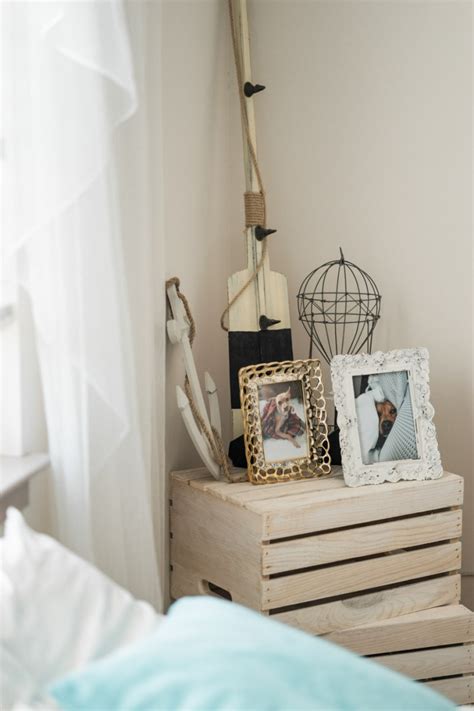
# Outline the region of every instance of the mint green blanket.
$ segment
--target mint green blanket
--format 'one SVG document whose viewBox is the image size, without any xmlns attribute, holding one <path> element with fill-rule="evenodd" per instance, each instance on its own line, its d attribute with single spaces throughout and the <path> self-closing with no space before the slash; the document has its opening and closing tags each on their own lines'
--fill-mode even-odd
<svg viewBox="0 0 474 711">
<path fill-rule="evenodd" d="M 55 683 L 49 690 L 61 708 L 67 711 L 221 711 L 297 711 L 301 710 L 416 711 L 446 711 L 454 708 L 452 704 L 423 685 L 414 682 L 332 644 L 271 620 L 240 606 L 209 597 L 184 598 L 173 605 L 165 621 L 149 637 Z"/>
</svg>

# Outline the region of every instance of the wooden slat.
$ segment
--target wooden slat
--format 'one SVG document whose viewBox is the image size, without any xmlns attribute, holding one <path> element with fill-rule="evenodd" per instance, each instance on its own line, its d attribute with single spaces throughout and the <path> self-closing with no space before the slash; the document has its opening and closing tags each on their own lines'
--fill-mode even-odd
<svg viewBox="0 0 474 711">
<path fill-rule="evenodd" d="M 184 596 L 190 596 L 207 595 L 220 598 L 223 597 L 211 591 L 206 583 L 201 577 L 176 563 L 172 567 L 170 575 L 170 597 L 174 600 Z M 244 605 L 248 605 L 246 598 L 231 590 L 227 590 L 230 594 L 232 601 Z"/>
<path fill-rule="evenodd" d="M 297 539 L 293 539 L 263 546 L 262 553 L 262 573 L 267 575 L 387 552 L 461 537 L 462 527 L 462 510 L 453 510 L 434 514 L 422 515 L 357 528 L 353 528 Z"/>
<path fill-rule="evenodd" d="M 460 599 L 461 575 L 448 575 L 442 577 L 355 596 L 332 602 L 318 604 L 272 615 L 272 619 L 291 625 L 312 634 L 321 635 L 337 630 L 359 626 L 367 623 L 380 621 L 438 606 L 458 603 Z"/>
<path fill-rule="evenodd" d="M 244 492 L 248 491 L 249 487 L 255 488 L 255 486 L 246 481 L 242 482 L 230 483 L 226 481 L 209 480 L 207 477 L 205 480 L 195 478 L 197 479 L 190 482 L 190 485 L 197 490 L 212 494 L 218 498 L 235 504 L 235 499 L 237 492 Z M 240 471 L 235 469 L 234 471 Z"/>
<path fill-rule="evenodd" d="M 238 506 L 245 508 L 248 501 L 253 501 L 278 498 L 284 496 L 331 489 L 344 488 L 341 467 L 336 467 L 334 472 L 328 477 L 317 479 L 288 481 L 262 486 L 256 486 L 248 481 L 230 484 L 226 481 L 216 481 L 203 469 L 190 471 L 189 483 L 193 488 L 213 494 L 218 497 L 231 502 Z M 237 473 L 242 471 L 234 468 Z M 177 476 L 173 472 L 172 477 Z M 196 474 L 199 470 L 200 475 Z"/>
<path fill-rule="evenodd" d="M 249 502 L 261 502 L 265 500 L 270 501 L 269 505 L 271 508 L 271 501 L 284 497 L 300 496 L 307 493 L 312 494 L 316 492 L 331 491 L 335 492 L 345 487 L 344 481 L 341 474 L 336 475 L 334 473 L 329 476 L 315 479 L 307 479 L 284 482 L 279 482 L 274 485 L 252 486 L 252 489 L 242 488 L 240 491 L 232 492 L 232 499 L 236 504 L 245 506 Z"/>
<path fill-rule="evenodd" d="M 360 487 L 356 489 L 345 487 L 334 491 L 330 490 L 251 502 L 247 502 L 247 508 L 264 516 L 264 539 L 268 540 L 339 528 L 342 522 L 347 526 L 437 510 L 461 505 L 463 498 L 463 478 L 449 474 L 440 479 L 429 481 L 407 482 Z"/>
<path fill-rule="evenodd" d="M 177 564 L 186 569 L 191 577 L 195 576 L 231 591 L 250 606 L 258 608 L 261 596 L 261 560 L 260 556 L 261 518 L 252 512 L 241 509 L 237 518 L 232 516 L 232 505 L 203 492 L 199 495 L 185 482 L 173 479 L 171 492 L 170 529 L 172 536 L 170 548 L 170 561 L 172 565 Z"/>
<path fill-rule="evenodd" d="M 372 657 L 371 659 L 400 673 L 417 680 L 423 680 L 446 676 L 474 673 L 474 643 L 462 645 L 443 647 L 419 651 L 405 652 Z"/>
<path fill-rule="evenodd" d="M 469 676 L 456 677 L 434 681 L 425 682 L 434 690 L 448 698 L 458 705 L 474 704 L 474 675 L 467 675 Z"/>
<path fill-rule="evenodd" d="M 350 649 L 361 655 L 374 655 L 393 652 L 415 650 L 424 648 L 468 643 L 474 641 L 474 614 L 462 605 L 450 605 L 412 613 L 393 619 L 338 631 L 328 634 L 324 638 Z"/>
<path fill-rule="evenodd" d="M 204 468 L 195 468 L 191 469 L 172 472 L 170 475 L 172 480 L 191 483 L 191 481 L 196 480 L 208 480 L 210 476 L 209 472 Z M 211 480 L 215 481 L 214 479 Z"/>
<path fill-rule="evenodd" d="M 232 503 L 236 506 L 255 511 L 265 519 L 264 539 L 282 538 L 341 527 L 341 520 L 347 526 L 462 505 L 463 478 L 446 472 L 440 480 L 414 481 L 403 481 L 392 484 L 387 482 L 382 486 L 369 486 L 354 488 L 346 487 L 339 469 L 335 467 L 332 475 L 328 478 L 294 481 L 263 486 L 255 486 L 248 482 L 230 484 L 224 481 L 215 481 L 204 468 L 172 473 L 172 479 L 188 480 L 191 487 Z"/>
<path fill-rule="evenodd" d="M 449 543 L 436 546 L 379 557 L 270 579 L 263 584 L 262 609 L 272 609 L 346 594 L 429 576 L 460 569 L 461 547 L 460 543 Z"/>
</svg>

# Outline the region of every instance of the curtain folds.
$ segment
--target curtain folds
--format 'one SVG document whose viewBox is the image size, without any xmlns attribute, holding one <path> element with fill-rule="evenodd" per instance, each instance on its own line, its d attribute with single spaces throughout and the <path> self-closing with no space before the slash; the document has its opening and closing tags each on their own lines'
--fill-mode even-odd
<svg viewBox="0 0 474 711">
<path fill-rule="evenodd" d="M 143 102 L 141 29 L 145 21 L 146 3 L 133 5 L 133 38 L 121 2 L 14 2 L 3 4 L 3 82 L 5 151 L 3 240 L 4 258 L 16 268 L 19 282 L 28 290 L 31 298 L 43 386 L 60 540 L 133 592 L 161 609 L 162 602 L 151 510 L 152 477 L 161 475 L 163 412 L 155 397 L 164 368 L 164 343 L 156 343 L 153 334 L 163 314 L 158 312 L 154 284 L 162 285 L 159 251 L 149 218 L 146 107 Z"/>
</svg>

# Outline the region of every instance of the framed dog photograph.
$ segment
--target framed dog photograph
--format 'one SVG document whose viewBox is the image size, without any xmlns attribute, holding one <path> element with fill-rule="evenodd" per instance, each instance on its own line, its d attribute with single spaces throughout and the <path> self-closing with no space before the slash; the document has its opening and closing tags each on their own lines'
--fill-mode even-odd
<svg viewBox="0 0 474 711">
<path fill-rule="evenodd" d="M 256 484 L 315 477 L 329 474 L 331 470 L 327 432 L 325 400 L 319 360 L 301 360 L 262 364 L 242 368 L 239 372 L 240 391 L 249 479 Z"/>
<path fill-rule="evenodd" d="M 433 420 L 434 410 L 429 399 L 429 357 L 427 349 L 420 348 L 394 351 L 383 353 L 334 356 L 331 365 L 331 372 L 335 406 L 337 411 L 337 421 L 340 431 L 341 458 L 345 482 L 350 486 L 355 486 L 407 479 L 432 479 L 441 477 L 443 472 Z"/>
</svg>

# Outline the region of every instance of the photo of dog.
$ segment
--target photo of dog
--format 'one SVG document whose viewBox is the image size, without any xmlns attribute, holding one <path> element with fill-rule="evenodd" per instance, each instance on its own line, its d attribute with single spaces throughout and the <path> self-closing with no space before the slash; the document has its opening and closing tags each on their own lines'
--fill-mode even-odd
<svg viewBox="0 0 474 711">
<path fill-rule="evenodd" d="M 376 447 L 380 449 L 383 445 L 392 428 L 397 416 L 397 408 L 388 400 L 383 400 L 385 401 L 376 404 L 376 408 L 379 419 L 379 438 Z"/>
<path fill-rule="evenodd" d="M 259 406 L 262 430 L 264 455 L 267 462 L 285 461 L 308 456 L 308 443 L 302 385 L 299 380 L 260 386 L 258 391 L 259 395 Z"/>
<path fill-rule="evenodd" d="M 354 393 L 362 460 L 364 464 L 371 464 L 382 461 L 393 461 L 418 458 L 415 424 L 413 414 L 409 384 L 409 375 L 407 371 L 383 373 L 353 377 Z"/>
</svg>

